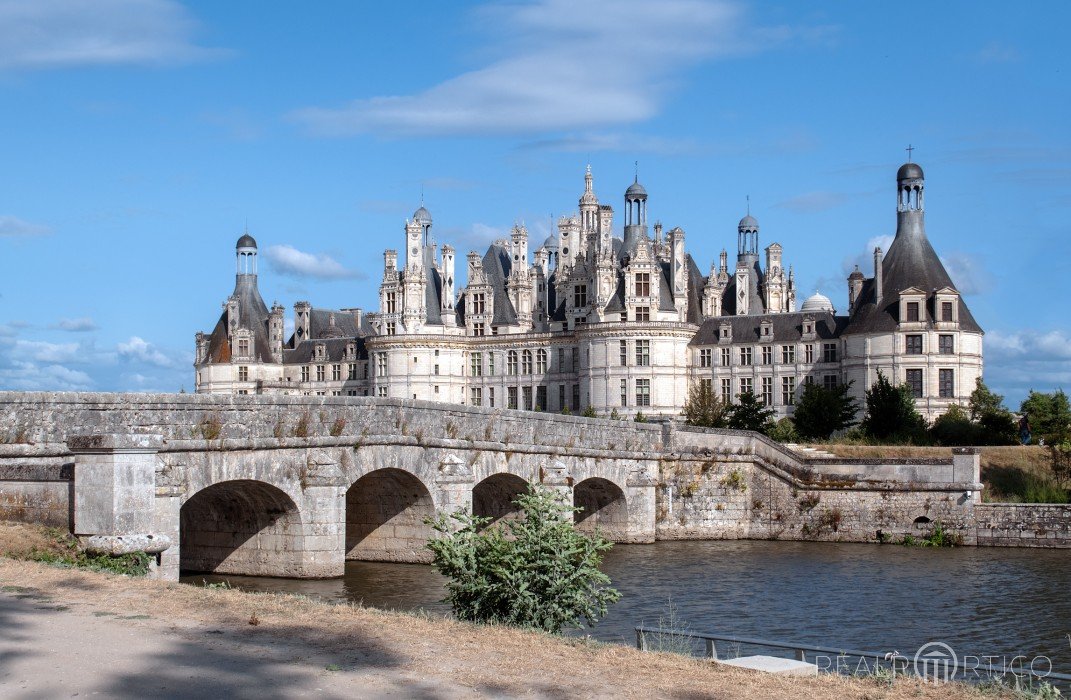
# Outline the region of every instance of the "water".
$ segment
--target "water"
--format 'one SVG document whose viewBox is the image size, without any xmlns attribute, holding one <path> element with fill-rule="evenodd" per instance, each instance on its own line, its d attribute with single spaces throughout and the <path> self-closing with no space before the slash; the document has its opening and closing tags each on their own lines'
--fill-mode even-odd
<svg viewBox="0 0 1071 700">
<path fill-rule="evenodd" d="M 1071 551 L 985 548 L 930 549 L 852 544 L 751 541 L 686 541 L 615 546 L 602 566 L 623 598 L 590 633 L 599 640 L 634 644 L 636 625 L 658 626 L 659 617 L 666 617 L 669 600 L 690 631 L 885 652 L 895 650 L 910 656 L 924 643 L 941 640 L 961 655 L 1049 656 L 1056 672 L 1071 672 Z M 242 589 L 299 593 L 331 601 L 354 601 L 381 608 L 449 614 L 448 607 L 441 603 L 444 579 L 427 565 L 349 562 L 343 578 L 323 581 L 193 575 L 182 580 L 193 583 L 225 580 Z"/>
</svg>

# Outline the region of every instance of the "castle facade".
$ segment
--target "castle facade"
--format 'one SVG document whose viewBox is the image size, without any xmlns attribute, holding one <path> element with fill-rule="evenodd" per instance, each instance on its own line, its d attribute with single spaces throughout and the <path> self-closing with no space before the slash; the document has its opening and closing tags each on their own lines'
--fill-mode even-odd
<svg viewBox="0 0 1071 700">
<path fill-rule="evenodd" d="M 725 250 L 705 275 L 687 251 L 685 231 L 647 225 L 647 192 L 637 180 L 625 191 L 623 227 L 615 228 L 613 208 L 597 199 L 589 166 L 576 215 L 559 219 L 557 232 L 532 250 L 525 226 L 514 226 L 509 239 L 494 242 L 484 254 L 468 252 L 464 288 L 457 285 L 455 249 L 434 241 L 431 215 L 422 205 L 406 224 L 404 250 L 386 250 L 377 310 L 320 309 L 303 300 L 294 305 L 294 332 L 285 338 L 283 307 L 267 308 L 257 289 L 257 244 L 247 233 L 237 241 L 237 284 L 212 332 L 196 334 L 196 392 L 398 397 L 512 409 L 581 412 L 590 408 L 600 415 L 672 417 L 680 414 L 693 382 L 706 382 L 728 402 L 749 391 L 782 416 L 790 415 L 804 382 L 833 386 L 848 381 L 859 400 L 879 373 L 911 387 L 920 413 L 932 420 L 954 403 L 965 404 L 983 370 L 982 332 L 927 238 L 924 222 L 924 176 L 918 164 L 906 163 L 896 174 L 896 237 L 886 253 L 876 248 L 871 278 L 856 269 L 847 279 L 847 311 L 839 316 L 828 298 L 816 293 L 797 307 L 795 276 L 776 241 L 759 252 L 759 222 L 749 214 L 739 221 L 736 262 L 732 268 Z"/>
</svg>

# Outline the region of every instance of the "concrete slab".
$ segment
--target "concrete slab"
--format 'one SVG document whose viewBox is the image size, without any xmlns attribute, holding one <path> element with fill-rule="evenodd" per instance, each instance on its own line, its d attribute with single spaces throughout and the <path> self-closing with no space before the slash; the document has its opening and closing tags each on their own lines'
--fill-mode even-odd
<svg viewBox="0 0 1071 700">
<path fill-rule="evenodd" d="M 818 672 L 817 665 L 792 659 L 762 655 L 756 655 L 727 660 L 718 660 L 717 663 L 769 673 L 782 675 L 803 676 L 816 676 Z"/>
</svg>

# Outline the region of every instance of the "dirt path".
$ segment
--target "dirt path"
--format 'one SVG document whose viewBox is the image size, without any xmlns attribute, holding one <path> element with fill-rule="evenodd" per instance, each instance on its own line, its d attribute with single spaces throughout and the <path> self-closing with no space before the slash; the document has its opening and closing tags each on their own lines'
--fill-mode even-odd
<svg viewBox="0 0 1071 700">
<path fill-rule="evenodd" d="M 888 687 L 869 680 L 787 679 L 730 669 L 670 655 L 644 654 L 623 646 L 594 644 L 501 628 L 492 628 L 346 606 L 333 606 L 292 596 L 199 589 L 190 586 L 70 570 L 0 558 L 0 697 L 21 699 L 83 696 L 173 698 L 463 698 L 474 697 L 753 698 L 878 699 L 979 697 L 972 691 L 954 687 L 926 687 L 910 681 Z"/>
</svg>

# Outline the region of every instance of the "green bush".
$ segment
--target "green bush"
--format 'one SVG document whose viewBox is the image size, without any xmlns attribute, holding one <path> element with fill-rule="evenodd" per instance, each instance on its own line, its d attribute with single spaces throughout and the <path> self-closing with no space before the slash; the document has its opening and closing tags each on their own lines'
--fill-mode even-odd
<svg viewBox="0 0 1071 700">
<path fill-rule="evenodd" d="M 598 568 L 604 554 L 613 545 L 597 534 L 589 536 L 577 531 L 573 523 L 574 508 L 564 502 L 559 494 L 543 486 L 533 484 L 515 500 L 523 515 L 522 519 L 508 520 L 489 527 L 490 520 L 461 510 L 448 517 L 441 514 L 428 522 L 440 535 L 428 542 L 435 568 L 448 578 L 446 599 L 458 619 L 484 623 L 505 624 L 559 633 L 563 627 L 590 625 L 606 614 L 608 606 L 620 598 L 619 592 L 609 586 L 611 580 Z"/>
<path fill-rule="evenodd" d="M 151 557 L 143 551 L 120 555 L 112 555 L 81 552 L 62 553 L 36 550 L 31 552 L 27 558 L 31 560 L 68 568 L 78 568 L 138 577 L 148 574 Z"/>
<path fill-rule="evenodd" d="M 748 430 L 767 434 L 773 427 L 772 417 L 775 410 L 767 408 L 752 392 L 744 392 L 739 394 L 737 403 L 730 405 L 727 409 L 728 427 L 737 430 Z"/>
<path fill-rule="evenodd" d="M 725 428 L 727 424 L 727 404 L 715 394 L 710 381 L 697 381 L 689 389 L 689 395 L 683 407 L 682 414 L 687 425 L 706 428 Z"/>
<path fill-rule="evenodd" d="M 799 436 L 797 432 L 792 418 L 786 417 L 777 421 L 768 432 L 768 437 L 777 442 L 782 443 L 794 443 L 799 441 Z"/>
<path fill-rule="evenodd" d="M 857 422 L 858 406 L 855 400 L 849 395 L 853 382 L 848 382 L 831 388 L 827 388 L 814 383 L 806 383 L 793 412 L 793 419 L 796 431 L 801 438 L 824 440 L 829 438 L 833 433 L 848 428 Z"/>
<path fill-rule="evenodd" d="M 865 392 L 866 402 L 866 415 L 860 426 L 865 434 L 871 438 L 883 441 L 887 444 L 924 444 L 927 440 L 925 421 L 918 412 L 910 388 L 906 385 L 894 386 L 879 369 L 876 382 Z"/>
</svg>

